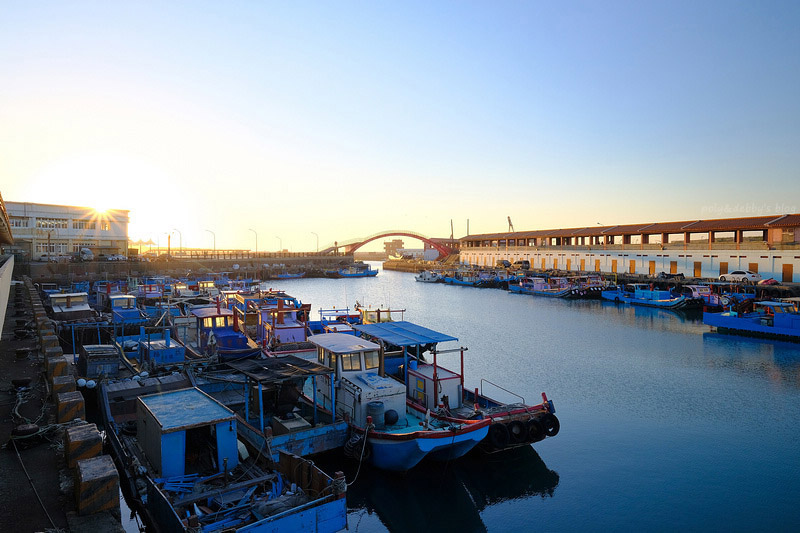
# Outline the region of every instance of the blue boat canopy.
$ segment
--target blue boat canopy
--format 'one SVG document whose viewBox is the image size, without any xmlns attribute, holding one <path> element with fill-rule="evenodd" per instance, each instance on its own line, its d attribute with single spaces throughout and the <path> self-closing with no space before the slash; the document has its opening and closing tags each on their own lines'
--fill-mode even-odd
<svg viewBox="0 0 800 533">
<path fill-rule="evenodd" d="M 448 341 L 457 341 L 457 338 L 441 333 L 407 321 L 399 321 L 397 322 L 388 322 L 372 324 L 353 325 L 354 329 L 378 339 L 399 347 L 415 346 Z"/>
</svg>

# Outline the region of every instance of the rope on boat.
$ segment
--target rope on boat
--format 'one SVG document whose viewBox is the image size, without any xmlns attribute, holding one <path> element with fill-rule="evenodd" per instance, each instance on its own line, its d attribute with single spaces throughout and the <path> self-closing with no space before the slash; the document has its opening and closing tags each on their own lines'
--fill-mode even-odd
<svg viewBox="0 0 800 533">
<path fill-rule="evenodd" d="M 363 462 L 364 455 L 367 445 L 367 435 L 370 429 L 374 427 L 374 424 L 368 424 L 364 432 L 363 439 L 363 443 L 361 453 L 359 459 L 359 463 L 357 471 L 355 476 L 352 481 L 346 484 L 347 487 L 353 485 L 356 481 L 360 472 L 361 467 Z"/>
</svg>

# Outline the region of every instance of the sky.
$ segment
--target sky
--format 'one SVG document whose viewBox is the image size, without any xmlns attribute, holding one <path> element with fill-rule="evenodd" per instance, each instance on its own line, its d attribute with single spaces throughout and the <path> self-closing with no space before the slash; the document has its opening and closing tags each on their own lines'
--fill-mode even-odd
<svg viewBox="0 0 800 533">
<path fill-rule="evenodd" d="M 209 247 L 226 248 L 307 251 L 389 230 L 408 230 L 435 238 L 453 236 L 506 231 L 509 215 L 517 230 L 800 213 L 800 5 L 799 1 L 526 1 L 158 2 L 0 1 L 0 192 L 5 200 L 129 209 L 131 239 L 153 239 L 178 229 L 184 247 Z"/>
</svg>

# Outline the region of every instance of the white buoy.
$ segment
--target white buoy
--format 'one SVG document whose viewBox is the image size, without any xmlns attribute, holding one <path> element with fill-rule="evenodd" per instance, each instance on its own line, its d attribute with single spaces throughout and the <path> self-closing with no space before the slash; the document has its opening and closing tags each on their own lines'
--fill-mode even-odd
<svg viewBox="0 0 800 533">
<path fill-rule="evenodd" d="M 82 388 L 82 387 L 86 386 L 87 382 L 87 380 L 83 378 L 79 378 L 77 381 L 77 386 Z"/>
<path fill-rule="evenodd" d="M 96 384 L 97 383 L 93 380 L 88 380 L 86 383 L 86 387 L 90 389 L 91 389 L 95 388 Z"/>
</svg>

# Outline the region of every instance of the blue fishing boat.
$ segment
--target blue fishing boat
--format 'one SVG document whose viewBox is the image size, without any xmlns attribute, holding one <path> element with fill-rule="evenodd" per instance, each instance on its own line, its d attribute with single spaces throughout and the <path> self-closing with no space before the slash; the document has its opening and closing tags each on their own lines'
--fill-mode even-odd
<svg viewBox="0 0 800 533">
<path fill-rule="evenodd" d="M 786 340 L 793 342 L 800 342 L 800 313 L 795 305 L 791 302 L 762 301 L 753 303 L 753 312 L 741 313 L 733 310 L 719 313 L 703 312 L 703 322 L 721 333 Z"/>
<path fill-rule="evenodd" d="M 629 284 L 624 286 L 618 286 L 614 289 L 602 291 L 602 298 L 617 303 L 628 303 L 634 305 L 663 308 L 668 309 L 684 309 L 702 306 L 703 302 L 702 298 L 698 298 L 688 297 L 684 295 L 675 296 L 671 291 L 655 288 L 650 284 Z"/>
<path fill-rule="evenodd" d="M 526 276 L 516 283 L 509 283 L 508 290 L 513 293 L 560 298 L 565 298 L 570 294 L 574 287 L 567 282 L 566 278 L 552 278 L 549 280 L 542 277 L 528 277 Z"/>
<path fill-rule="evenodd" d="M 282 452 L 277 453 L 277 462 L 263 453 L 264 445 L 253 444 L 239 427 L 242 422 L 233 411 L 192 385 L 190 379 L 181 373 L 163 377 L 104 384 L 101 388 L 101 414 L 112 453 L 121 477 L 123 490 L 150 529 L 165 532 L 230 531 L 234 532 L 317 531 L 323 533 L 338 531 L 346 527 L 345 483 L 343 478 L 333 480 L 308 460 Z"/>
<path fill-rule="evenodd" d="M 194 328 L 189 328 L 181 331 L 179 337 L 185 345 L 199 357 L 217 358 L 222 361 L 258 356 L 261 352 L 261 348 L 247 337 L 241 330 L 235 315 L 231 309 L 223 308 L 217 301 L 217 306 L 196 308 L 191 310 L 191 314 L 195 319 Z"/>
<path fill-rule="evenodd" d="M 323 376 L 318 379 L 315 393 L 317 402 L 322 408 L 346 413 L 354 436 L 345 447 L 345 453 L 355 458 L 368 460 L 376 467 L 387 470 L 404 471 L 411 469 L 426 457 L 438 460 L 451 460 L 463 456 L 487 435 L 490 420 L 441 420 L 411 408 L 406 402 L 406 385 L 384 375 L 380 346 L 364 339 L 340 333 L 328 333 L 309 337 L 309 341 L 318 347 L 318 362 L 333 369 L 335 373 L 333 388 L 329 377 Z"/>
<path fill-rule="evenodd" d="M 291 273 L 287 272 L 281 272 L 283 273 L 276 274 L 274 277 L 278 279 L 299 279 L 305 277 L 306 273 L 304 272 Z"/>
<path fill-rule="evenodd" d="M 357 266 L 351 266 L 342 268 L 325 272 L 328 277 L 339 278 L 375 277 L 378 273 L 378 269 L 374 269 L 368 266 L 361 267 Z"/>
<path fill-rule="evenodd" d="M 136 296 L 125 294 L 112 294 L 108 296 L 108 303 L 111 314 L 111 322 L 116 325 L 131 326 L 138 326 L 147 322 L 148 317 L 137 305 Z"/>
<path fill-rule="evenodd" d="M 528 405 L 524 398 L 486 380 L 481 380 L 480 389 L 464 387 L 464 347 L 442 350 L 438 348 L 439 343 L 459 340 L 453 337 L 407 321 L 390 322 L 354 326 L 365 338 L 378 342 L 383 348 L 387 372 L 407 384 L 407 400 L 410 406 L 419 412 L 431 411 L 432 415 L 445 421 L 487 419 L 492 422 L 487 434 L 479 447 L 485 451 L 492 452 L 527 445 L 557 435 L 561 424 L 556 416 L 553 402 L 542 393 L 542 404 Z M 438 356 L 449 353 L 460 353 L 460 371 L 444 368 L 438 364 Z M 484 385 L 494 393 L 514 398 L 512 402 L 503 402 L 487 395 L 483 390 Z M 392 358 L 401 363 L 391 368 L 389 362 Z"/>
</svg>

